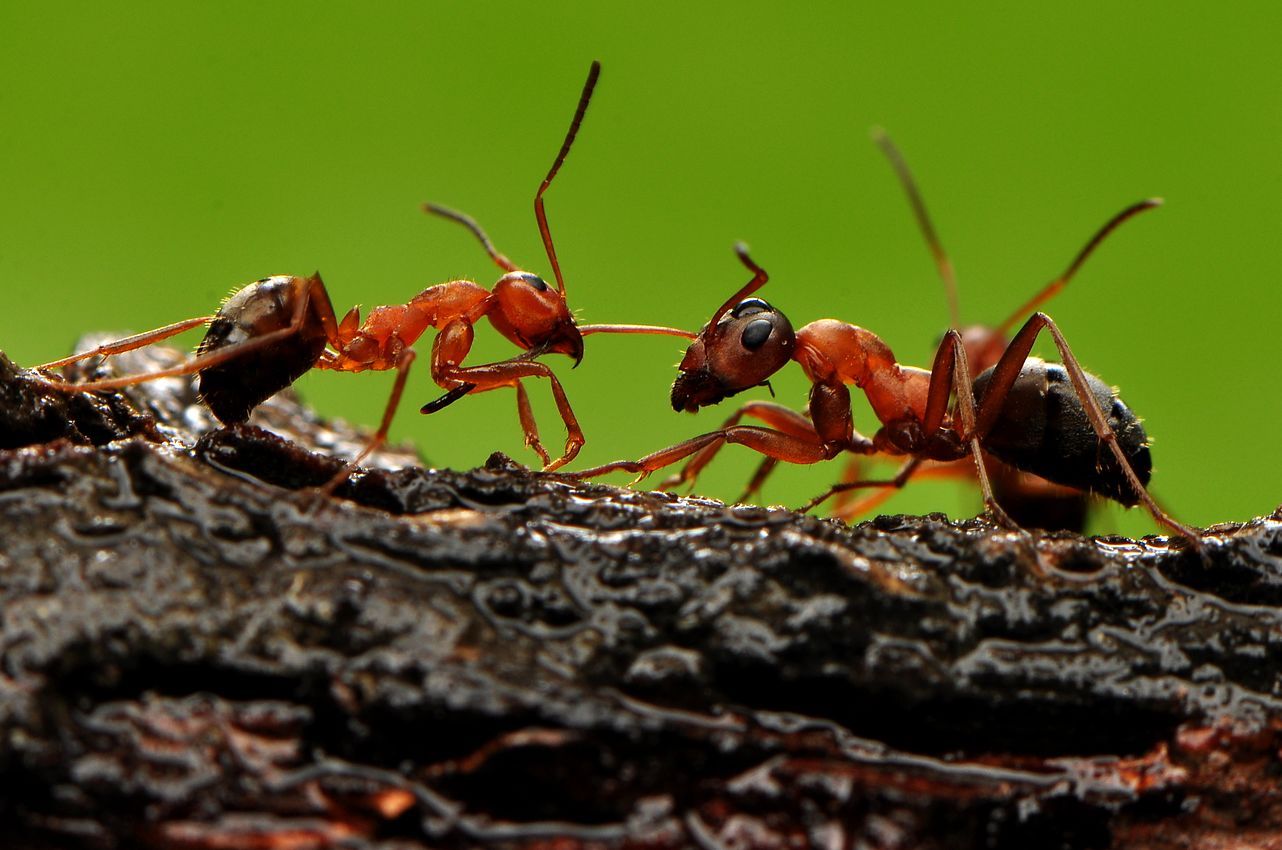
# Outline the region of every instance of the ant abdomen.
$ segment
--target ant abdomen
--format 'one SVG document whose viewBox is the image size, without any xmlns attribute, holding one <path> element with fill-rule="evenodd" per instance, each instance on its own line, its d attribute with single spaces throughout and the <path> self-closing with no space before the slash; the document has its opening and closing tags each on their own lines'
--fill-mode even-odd
<svg viewBox="0 0 1282 850">
<path fill-rule="evenodd" d="M 1140 499 L 1112 453 L 1102 446 L 1064 366 L 1031 358 L 1024 365 L 1009 392 L 997 422 L 982 441 L 984 449 L 1014 467 L 1062 485 L 1094 492 L 1131 507 Z M 1089 373 L 1083 373 L 1091 391 L 1140 482 L 1147 486 L 1151 475 L 1151 460 L 1147 435 L 1140 420 L 1106 383 Z M 974 396 L 980 404 L 994 372 L 990 367 L 974 379 Z"/>
<path fill-rule="evenodd" d="M 220 421 L 229 425 L 245 421 L 254 408 L 271 396 L 292 384 L 296 379 L 315 365 L 327 343 L 325 328 L 317 311 L 318 307 L 313 298 L 298 329 L 278 340 L 236 356 L 226 362 L 200 370 L 198 390 L 203 400 Z M 198 355 L 207 355 L 225 347 L 289 328 L 295 320 L 301 299 L 308 297 L 310 279 L 288 276 L 274 276 L 251 283 L 228 298 L 215 316 L 197 350 Z"/>
</svg>

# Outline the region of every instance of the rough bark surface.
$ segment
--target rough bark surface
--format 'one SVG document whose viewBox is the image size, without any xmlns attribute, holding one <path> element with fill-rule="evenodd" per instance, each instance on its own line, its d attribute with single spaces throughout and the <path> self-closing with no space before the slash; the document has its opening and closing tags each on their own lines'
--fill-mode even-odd
<svg viewBox="0 0 1282 850">
<path fill-rule="evenodd" d="M 0 825 L 7 847 L 342 848 L 781 848 L 1282 847 L 1282 513 L 1214 531 L 1204 560 L 1163 539 L 1033 538 L 943 517 L 887 517 L 855 527 L 776 510 L 587 485 L 530 471 L 498 455 L 473 472 L 377 468 L 353 478 L 330 500 L 313 492 L 361 442 L 358 433 L 320 421 L 287 397 L 266 404 L 259 427 L 217 429 L 183 380 L 159 381 L 116 396 L 50 395 L 0 357 Z M 393 452 L 375 460 L 392 466 L 413 461 Z"/>
</svg>

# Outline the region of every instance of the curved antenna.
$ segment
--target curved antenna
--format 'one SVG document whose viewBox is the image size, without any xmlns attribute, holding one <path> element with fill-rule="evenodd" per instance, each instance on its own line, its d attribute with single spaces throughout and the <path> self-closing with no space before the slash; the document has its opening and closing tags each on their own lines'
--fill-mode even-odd
<svg viewBox="0 0 1282 850">
<path fill-rule="evenodd" d="M 434 203 L 425 203 L 421 206 L 424 212 L 451 220 L 461 224 L 470 230 L 479 240 L 490 257 L 503 269 L 508 272 L 518 271 L 517 266 L 504 255 L 498 252 L 484 231 L 474 219 L 466 214 Z"/>
<path fill-rule="evenodd" d="M 940 277 L 944 284 L 949 304 L 951 327 L 956 329 L 960 324 L 958 290 L 954 268 L 938 237 L 910 169 L 898 148 L 882 128 L 875 127 L 871 134 L 874 141 L 886 155 L 895 171 L 908 197 L 920 229 L 932 254 Z"/>
<path fill-rule="evenodd" d="M 740 260 L 754 275 L 752 279 L 719 307 L 707 324 L 708 329 L 715 330 L 717 324 L 724 314 L 745 298 L 759 289 L 767 283 L 769 278 L 767 272 L 753 261 L 748 252 L 748 246 L 743 242 L 737 242 L 734 247 L 735 252 Z"/>
<path fill-rule="evenodd" d="M 1162 205 L 1164 199 L 1155 197 L 1146 199 L 1131 205 L 1115 215 L 1102 227 L 1098 230 L 1076 256 L 1063 273 L 1049 283 L 1032 298 L 1013 313 L 997 327 L 997 333 L 1004 336 L 1008 334 L 1013 325 L 1051 298 L 1067 285 L 1085 261 L 1102 241 L 1114 230 L 1125 221 L 1142 212 Z"/>
<path fill-rule="evenodd" d="M 569 151 L 582 122 L 600 73 L 600 62 L 594 60 L 592 64 L 569 129 L 554 163 L 536 193 L 534 204 L 536 218 L 549 260 L 552 266 L 559 290 L 564 298 L 565 292 L 565 285 L 554 247 L 547 220 L 542 197 L 559 170 Z"/>
</svg>

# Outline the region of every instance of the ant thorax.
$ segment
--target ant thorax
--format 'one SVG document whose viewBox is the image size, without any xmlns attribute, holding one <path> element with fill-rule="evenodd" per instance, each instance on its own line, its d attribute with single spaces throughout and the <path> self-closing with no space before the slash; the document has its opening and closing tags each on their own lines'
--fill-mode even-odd
<svg viewBox="0 0 1282 850">
<path fill-rule="evenodd" d="M 863 390 L 879 420 L 885 424 L 907 418 L 920 419 L 924 416 L 930 371 L 898 365 L 890 347 L 874 333 L 863 328 L 833 319 L 823 319 L 806 325 L 797 332 L 798 347 L 795 357 L 812 382 L 853 384 Z"/>
</svg>

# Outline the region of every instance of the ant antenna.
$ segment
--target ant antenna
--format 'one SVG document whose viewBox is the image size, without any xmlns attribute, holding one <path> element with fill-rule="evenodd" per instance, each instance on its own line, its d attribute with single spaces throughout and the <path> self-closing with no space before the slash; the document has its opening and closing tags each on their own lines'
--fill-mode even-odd
<svg viewBox="0 0 1282 850">
<path fill-rule="evenodd" d="M 503 269 L 508 272 L 518 271 L 517 266 L 504 255 L 498 252 L 486 234 L 477 222 L 467 214 L 433 203 L 425 203 L 421 206 L 424 212 L 452 220 L 468 228 L 479 240 L 490 257 Z"/>
<path fill-rule="evenodd" d="M 749 248 L 747 244 L 741 240 L 735 243 L 734 250 L 737 256 L 745 267 L 761 278 L 760 282 L 750 290 L 744 293 L 746 295 L 764 285 L 768 280 L 768 276 L 765 270 L 758 265 L 749 255 Z"/>
<path fill-rule="evenodd" d="M 1006 335 L 1015 323 L 1038 308 L 1043 303 L 1051 298 L 1067 285 L 1085 261 L 1102 241 L 1115 229 L 1124 222 L 1139 213 L 1162 205 L 1163 198 L 1149 198 L 1129 206 L 1114 216 L 1101 228 L 1092 237 L 1076 256 L 1064 272 L 1048 284 L 1031 299 L 1013 313 L 997 327 L 997 334 Z"/>
<path fill-rule="evenodd" d="M 535 214 L 548 257 L 553 269 L 560 293 L 565 296 L 565 285 L 554 247 L 547 220 L 542 197 L 559 170 L 568 153 L 580 127 L 600 73 L 600 62 L 594 60 L 592 64 L 569 129 L 559 152 L 551 168 L 538 189 L 534 202 Z"/>
<path fill-rule="evenodd" d="M 707 327 L 715 329 L 722 316 L 745 298 L 766 284 L 769 278 L 767 272 L 762 268 L 750 257 L 747 244 L 741 241 L 735 244 L 734 249 L 736 254 L 740 260 L 754 275 L 752 279 L 720 306 L 710 319 Z"/>
<path fill-rule="evenodd" d="M 960 325 L 958 290 L 954 269 L 937 235 L 911 171 L 901 153 L 883 128 L 875 127 L 871 133 L 874 142 L 880 147 L 891 163 L 908 197 L 919 226 L 935 261 L 939 275 L 944 284 L 949 303 L 951 327 L 956 328 Z"/>
</svg>

